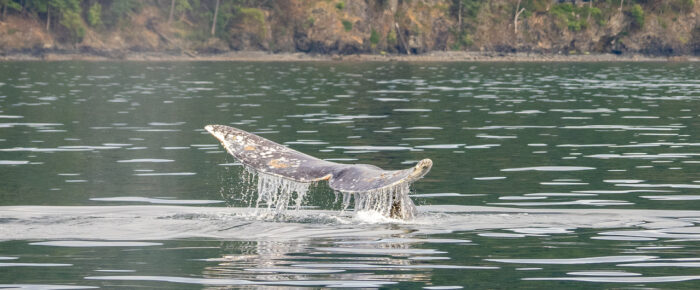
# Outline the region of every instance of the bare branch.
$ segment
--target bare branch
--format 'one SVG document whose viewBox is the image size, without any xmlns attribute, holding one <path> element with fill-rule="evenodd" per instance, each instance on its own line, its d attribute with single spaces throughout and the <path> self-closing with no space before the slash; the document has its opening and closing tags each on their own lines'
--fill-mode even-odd
<svg viewBox="0 0 700 290">
<path fill-rule="evenodd" d="M 525 8 L 520 8 L 520 5 L 522 0 L 518 0 L 518 2 L 516 8 L 516 12 L 514 18 L 514 33 L 517 34 L 518 32 L 518 19 L 521 13 L 522 14 L 525 10 Z"/>
</svg>

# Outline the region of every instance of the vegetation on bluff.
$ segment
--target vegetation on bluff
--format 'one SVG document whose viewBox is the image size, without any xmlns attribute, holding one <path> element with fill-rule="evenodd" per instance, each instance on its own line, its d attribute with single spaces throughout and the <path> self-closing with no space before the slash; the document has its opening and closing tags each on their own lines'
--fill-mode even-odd
<svg viewBox="0 0 700 290">
<path fill-rule="evenodd" d="M 0 0 L 0 51 L 7 53 L 22 51 L 80 51 L 110 54 L 131 51 L 152 51 L 198 53 L 213 53 L 234 50 L 258 50 L 275 52 L 350 53 L 399 53 L 412 54 L 438 50 L 460 50 L 504 52 L 530 52 L 575 54 L 596 53 L 641 53 L 657 55 L 700 54 L 700 6 L 693 0 L 568 0 L 352 0 L 288 0 L 284 1 L 256 0 Z"/>
</svg>

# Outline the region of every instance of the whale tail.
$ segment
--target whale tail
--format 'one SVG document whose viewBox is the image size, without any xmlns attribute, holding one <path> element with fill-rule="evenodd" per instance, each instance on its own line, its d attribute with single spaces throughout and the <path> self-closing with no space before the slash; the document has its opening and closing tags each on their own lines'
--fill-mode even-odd
<svg viewBox="0 0 700 290">
<path fill-rule="evenodd" d="M 236 128 L 222 125 L 209 125 L 204 128 L 220 141 L 227 152 L 249 168 L 261 173 L 297 182 L 308 183 L 326 180 L 331 188 L 345 194 L 353 194 L 355 198 L 355 208 L 370 208 L 386 212 L 388 216 L 402 218 L 410 218 L 414 209 L 413 204 L 408 197 L 408 186 L 428 173 L 434 163 L 429 159 L 424 159 L 417 163 L 414 167 L 402 170 L 384 170 L 376 166 L 364 164 L 344 164 L 322 160 L 289 148 L 264 138 Z M 388 203 L 377 209 L 377 203 Z M 379 202 L 376 198 L 382 198 L 387 202 Z"/>
</svg>

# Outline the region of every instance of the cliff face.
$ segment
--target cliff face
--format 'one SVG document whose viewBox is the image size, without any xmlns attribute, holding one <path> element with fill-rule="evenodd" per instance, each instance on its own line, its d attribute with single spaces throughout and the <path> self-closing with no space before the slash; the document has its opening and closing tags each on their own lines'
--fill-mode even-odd
<svg viewBox="0 0 700 290">
<path fill-rule="evenodd" d="M 595 53 L 638 53 L 656 55 L 700 54 L 700 5 L 691 0 L 681 0 L 683 6 L 671 6 L 668 1 L 625 1 L 621 7 L 619 1 L 567 2 L 536 0 L 527 1 L 507 0 L 483 1 L 455 0 L 345 0 L 240 1 L 240 5 L 221 6 L 217 20 L 217 32 L 212 35 L 210 30 L 215 1 L 201 0 L 199 6 L 179 13 L 174 20 L 168 17 L 169 6 L 157 1 L 143 2 L 139 8 L 124 14 L 116 25 L 89 25 L 86 17 L 77 24 L 82 30 L 80 37 L 54 22 L 49 33 L 46 28 L 46 15 L 29 9 L 5 15 L 0 23 L 0 52 L 80 51 L 116 57 L 128 51 L 159 52 L 214 53 L 235 50 L 258 50 L 274 52 L 300 52 L 330 54 L 374 53 L 421 53 L 430 51 L 459 50 L 494 52 L 530 52 L 576 54 Z M 85 1 L 82 13 L 89 9 Z"/>
<path fill-rule="evenodd" d="M 450 30 L 456 23 L 448 14 L 448 1 L 435 0 L 413 1 L 387 0 L 389 1 L 291 1 L 276 4 L 285 6 L 264 11 L 266 21 L 257 21 L 239 20 L 240 24 L 235 24 L 229 33 L 242 37 L 233 37 L 229 44 L 233 50 L 259 49 L 271 51 L 350 54 L 355 53 L 381 53 L 382 51 L 391 53 L 422 52 L 433 50 L 445 50 L 450 39 Z"/>
<path fill-rule="evenodd" d="M 519 31 L 515 34 L 512 20 L 514 13 L 499 8 L 512 1 L 492 1 L 483 8 L 480 16 L 481 24 L 477 29 L 474 43 L 483 50 L 528 51 L 555 53 L 638 53 L 655 55 L 700 54 L 700 5 L 695 4 L 687 10 L 675 13 L 651 6 L 641 12 L 642 16 L 633 14 L 634 7 L 619 9 L 619 2 L 596 4 L 597 1 L 572 6 L 572 11 L 565 9 L 555 10 L 559 4 L 552 4 L 522 20 L 519 24 Z M 512 21 L 502 21 L 510 17 Z M 590 3 L 598 5 L 591 8 Z M 485 18 L 484 15 L 493 15 Z"/>
</svg>

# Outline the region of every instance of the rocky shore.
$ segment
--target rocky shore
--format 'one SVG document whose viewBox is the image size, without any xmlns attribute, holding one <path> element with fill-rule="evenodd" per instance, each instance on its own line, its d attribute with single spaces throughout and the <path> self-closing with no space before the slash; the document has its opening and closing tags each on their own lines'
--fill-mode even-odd
<svg viewBox="0 0 700 290">
<path fill-rule="evenodd" d="M 623 55 L 609 54 L 578 54 L 574 55 L 556 54 L 522 53 L 503 53 L 452 51 L 443 52 L 443 51 L 409 55 L 401 54 L 365 54 L 333 55 L 298 53 L 272 53 L 260 51 L 241 51 L 213 54 L 205 54 L 170 52 L 104 52 L 90 53 L 67 51 L 57 52 L 22 52 L 0 55 L 0 61 L 238 61 L 251 62 L 260 61 L 264 62 L 277 61 L 285 62 L 334 61 L 371 61 L 381 62 L 385 61 L 410 62 L 696 62 L 700 61 L 700 56 L 650 56 L 638 54 L 627 54 Z"/>
</svg>

